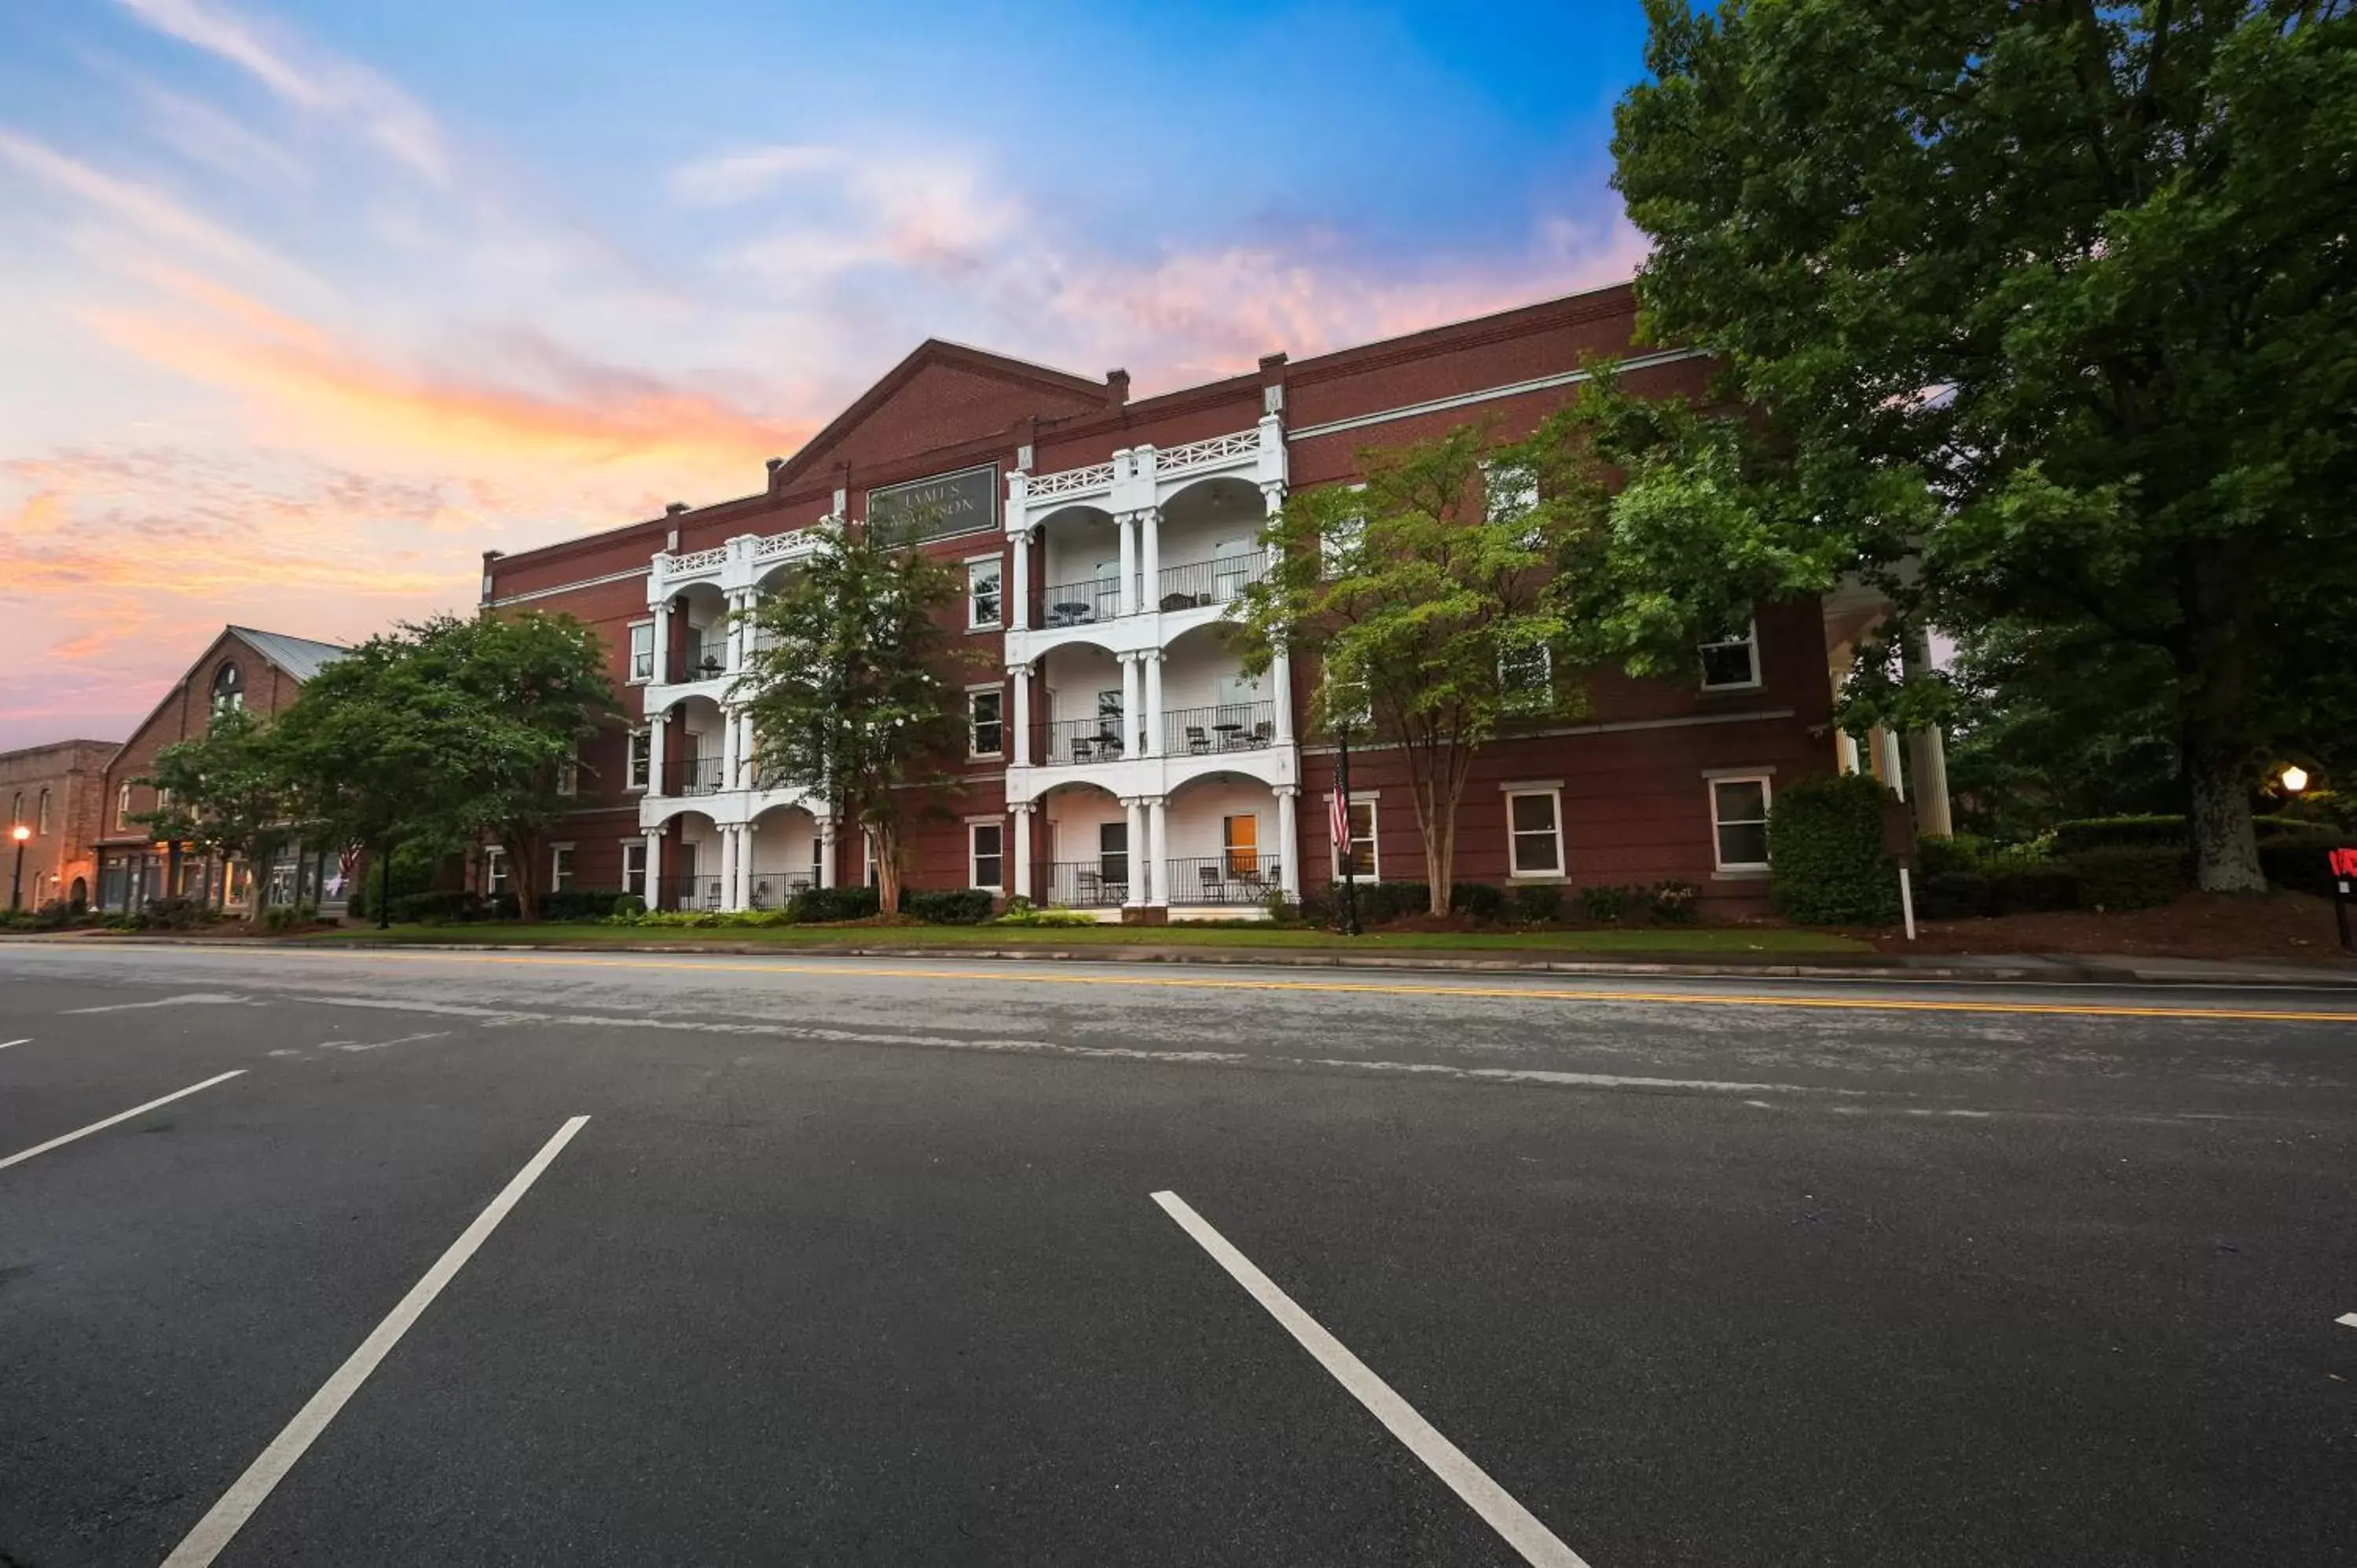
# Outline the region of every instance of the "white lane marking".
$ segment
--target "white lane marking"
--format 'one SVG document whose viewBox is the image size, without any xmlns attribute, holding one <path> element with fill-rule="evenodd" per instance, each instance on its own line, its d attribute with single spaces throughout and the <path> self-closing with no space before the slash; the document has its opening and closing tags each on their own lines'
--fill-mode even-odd
<svg viewBox="0 0 2357 1568">
<path fill-rule="evenodd" d="M 2344 1313 L 2335 1320 L 2338 1324 L 2357 1329 L 2357 1312 Z"/>
<path fill-rule="evenodd" d="M 1159 1190 L 1152 1198 L 1313 1356 L 1341 1385 L 1469 1505 L 1534 1568 L 1587 1568 L 1587 1564 L 1427 1422 L 1174 1192 Z"/>
<path fill-rule="evenodd" d="M 132 1010 L 152 1009 L 179 1005 L 208 1004 L 234 1004 L 246 1003 L 249 998 L 238 994 L 216 993 L 196 993 L 171 996 L 151 1001 L 95 1006 L 66 1010 L 66 1015 L 93 1015 Z"/>
<path fill-rule="evenodd" d="M 588 1115 L 573 1116 L 551 1137 L 297 1413 L 164 1562 L 163 1568 L 206 1568 L 241 1529 L 386 1356 L 589 1119 Z"/>
<path fill-rule="evenodd" d="M 31 1036 L 0 1042 L 0 1049 L 4 1049 L 31 1042 Z"/>
<path fill-rule="evenodd" d="M 13 1155 L 0 1159 L 0 1169 L 4 1169 L 189 1095 L 242 1075 L 245 1069 L 233 1069 L 127 1110 Z"/>
</svg>

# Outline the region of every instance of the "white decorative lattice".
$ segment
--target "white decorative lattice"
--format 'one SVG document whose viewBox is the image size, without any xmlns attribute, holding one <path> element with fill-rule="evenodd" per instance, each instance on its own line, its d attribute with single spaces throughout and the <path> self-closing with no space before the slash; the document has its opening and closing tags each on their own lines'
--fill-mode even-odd
<svg viewBox="0 0 2357 1568">
<path fill-rule="evenodd" d="M 1027 483 L 1027 494 L 1031 498 L 1052 497 L 1109 488 L 1114 478 L 1114 465 L 1106 464 L 1031 477 Z"/>
<path fill-rule="evenodd" d="M 808 542 L 802 532 L 791 532 L 759 538 L 753 548 L 753 558 L 757 563 L 804 553 Z"/>
<path fill-rule="evenodd" d="M 717 569 L 724 564 L 727 554 L 726 547 L 722 546 L 684 554 L 670 556 L 666 571 L 667 576 L 681 576 Z"/>
<path fill-rule="evenodd" d="M 1168 475 L 1205 467 L 1256 457 L 1260 450 L 1260 435 L 1256 428 L 1157 451 L 1155 461 L 1157 474 Z"/>
</svg>

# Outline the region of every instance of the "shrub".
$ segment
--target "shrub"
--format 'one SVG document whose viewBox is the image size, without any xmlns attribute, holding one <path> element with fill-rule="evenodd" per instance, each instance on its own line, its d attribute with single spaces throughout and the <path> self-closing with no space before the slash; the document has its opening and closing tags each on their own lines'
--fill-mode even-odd
<svg viewBox="0 0 2357 1568">
<path fill-rule="evenodd" d="M 617 897 L 608 915 L 608 919 L 619 922 L 627 918 L 643 915 L 647 912 L 647 906 L 643 898 L 635 894 L 625 893 Z"/>
<path fill-rule="evenodd" d="M 1672 879 L 1655 885 L 1646 892 L 1647 909 L 1652 920 L 1663 925 L 1681 925 L 1694 923 L 1698 918 L 1699 888 L 1693 883 Z"/>
<path fill-rule="evenodd" d="M 2120 844 L 2087 851 L 2066 857 L 2065 866 L 2078 878 L 2077 897 L 2082 907 L 2117 910 L 2156 907 L 2171 902 L 2189 886 L 2188 853 L 2179 846 Z"/>
<path fill-rule="evenodd" d="M 135 929 L 188 929 L 216 923 L 218 916 L 200 900 L 183 897 L 149 899 L 138 914 Z"/>
<path fill-rule="evenodd" d="M 909 890 L 903 895 L 902 912 L 926 923 L 943 925 L 976 925 L 991 918 L 996 897 L 987 890 L 970 888 L 956 890 Z"/>
<path fill-rule="evenodd" d="M 44 904 L 26 918 L 26 929 L 43 930 L 59 929 L 78 923 L 85 914 L 84 910 L 63 900 L 53 900 Z"/>
<path fill-rule="evenodd" d="M 2184 847 L 2189 842 L 2187 821 L 2182 814 L 2144 814 L 2072 820 L 2055 825 L 2056 848 L 2059 854 L 2068 856 L 2096 849 L 2121 847 Z"/>
<path fill-rule="evenodd" d="M 1473 882 L 1458 882 L 1452 885 L 1450 901 L 1452 912 L 1483 922 L 1494 921 L 1501 918 L 1505 910 L 1506 901 L 1504 891 L 1495 885 Z"/>
<path fill-rule="evenodd" d="M 2329 873 L 2328 852 L 2351 841 L 2348 835 L 2318 832 L 2313 824 L 2308 824 L 2306 836 L 2287 836 L 2263 841 L 2259 846 L 2259 857 L 2270 886 L 2328 897 L 2334 894 L 2334 880 Z"/>
<path fill-rule="evenodd" d="M 872 887 L 811 888 L 793 894 L 785 911 L 790 920 L 796 923 L 825 923 L 863 919 L 876 917 L 879 908 L 877 891 Z"/>
<path fill-rule="evenodd" d="M 1947 837 L 1931 836 L 1918 841 L 1917 870 L 1924 879 L 1949 873 L 1975 873 L 1982 871 L 1993 849 L 1986 840 L 1975 834 L 1961 833 Z"/>
<path fill-rule="evenodd" d="M 553 921 L 603 920 L 613 913 L 618 900 L 625 896 L 619 892 L 611 890 L 568 889 L 544 893 L 540 901 L 541 918 Z"/>
<path fill-rule="evenodd" d="M 1018 897 L 1009 899 L 1004 912 L 990 921 L 992 925 L 1031 927 L 1078 927 L 1098 924 L 1096 918 L 1087 911 L 1060 908 L 1043 908 L 1033 905 L 1028 899 Z"/>
<path fill-rule="evenodd" d="M 1804 779 L 1776 792 L 1770 821 L 1770 852 L 1774 905 L 1785 917 L 1804 924 L 1888 924 L 1899 918 L 1897 872 L 1882 847 L 1882 816 L 1886 789 L 1867 775 Z"/>
<path fill-rule="evenodd" d="M 1634 896 L 1638 890 L 1627 886 L 1601 884 L 1582 887 L 1577 896 L 1582 918 L 1597 924 L 1618 925 L 1626 919 Z"/>
<path fill-rule="evenodd" d="M 1993 897 L 1990 877 L 1976 871 L 1947 870 L 1925 875 L 1916 890 L 1917 914 L 1923 919 L 1949 919 L 1985 917 L 1993 911 Z"/>
<path fill-rule="evenodd" d="M 388 907 L 393 923 L 440 924 L 468 922 L 486 918 L 512 918 L 513 903 L 510 895 L 488 902 L 471 890 L 441 889 L 398 895 L 390 900 Z M 510 911 L 505 917 L 495 912 L 503 900 Z"/>
<path fill-rule="evenodd" d="M 1560 919 L 1563 904 L 1563 892 L 1560 886 L 1542 884 L 1519 886 L 1514 889 L 1512 897 L 1512 914 L 1516 921 L 1526 924 L 1552 923 Z"/>
<path fill-rule="evenodd" d="M 1998 916 L 2069 909 L 2079 907 L 2079 877 L 2071 868 L 2059 863 L 2041 864 L 2024 862 L 1999 866 L 1987 874 L 1988 913 Z"/>
</svg>

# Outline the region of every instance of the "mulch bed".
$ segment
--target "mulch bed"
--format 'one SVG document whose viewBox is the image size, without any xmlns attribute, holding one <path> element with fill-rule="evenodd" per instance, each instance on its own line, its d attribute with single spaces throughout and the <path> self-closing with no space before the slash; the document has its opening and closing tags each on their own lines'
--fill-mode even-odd
<svg viewBox="0 0 2357 1568">
<path fill-rule="evenodd" d="M 2220 960 L 2285 960 L 2357 961 L 2339 947 L 2331 900 L 2297 893 L 2247 895 L 2194 893 L 2161 908 L 2119 912 L 2072 910 L 1922 923 L 1912 944 L 1898 930 L 1849 931 L 1886 952 L 1975 954 L 2040 953 L 2109 954 Z"/>
</svg>

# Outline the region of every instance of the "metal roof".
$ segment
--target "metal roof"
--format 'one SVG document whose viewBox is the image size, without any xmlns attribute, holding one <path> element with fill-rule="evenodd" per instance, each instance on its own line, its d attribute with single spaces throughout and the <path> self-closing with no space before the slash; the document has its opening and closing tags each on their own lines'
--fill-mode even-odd
<svg viewBox="0 0 2357 1568">
<path fill-rule="evenodd" d="M 309 681 L 326 665 L 350 652 L 346 647 L 307 639 L 231 625 L 228 629 L 297 681 Z"/>
</svg>

